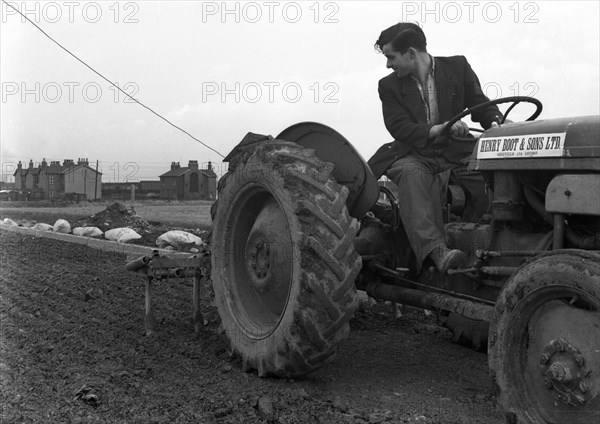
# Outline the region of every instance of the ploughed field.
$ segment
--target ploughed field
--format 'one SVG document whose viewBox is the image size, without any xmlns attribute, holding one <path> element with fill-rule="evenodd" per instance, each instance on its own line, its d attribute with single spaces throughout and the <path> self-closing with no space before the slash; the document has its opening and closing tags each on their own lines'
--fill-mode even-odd
<svg viewBox="0 0 600 424">
<path fill-rule="evenodd" d="M 123 255 L 0 230 L 0 423 L 303 423 L 436 423 L 445 424 L 502 423 L 501 415 L 494 405 L 485 355 L 451 343 L 451 334 L 419 311 L 406 311 L 400 319 L 395 319 L 386 305 L 379 304 L 371 307 L 364 301 L 351 322 L 350 337 L 341 344 L 337 359 L 306 378 L 299 380 L 260 378 L 254 373 L 242 372 L 240 360 L 228 355 L 228 344 L 219 331 L 219 317 L 212 303 L 212 289 L 208 283 L 201 288 L 202 310 L 206 324 L 200 333 L 195 334 L 192 320 L 192 283 L 189 279 L 156 282 L 154 300 L 157 332 L 148 338 L 144 334 L 144 277 L 125 271 L 127 258 Z M 3 215 L 21 217 L 3 208 Z M 27 219 L 43 220 L 33 215 Z"/>
</svg>

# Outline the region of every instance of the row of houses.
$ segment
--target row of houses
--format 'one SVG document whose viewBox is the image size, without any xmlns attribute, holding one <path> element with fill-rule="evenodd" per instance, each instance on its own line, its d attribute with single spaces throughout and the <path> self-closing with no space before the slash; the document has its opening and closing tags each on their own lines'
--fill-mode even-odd
<svg viewBox="0 0 600 424">
<path fill-rule="evenodd" d="M 180 166 L 180 162 L 172 162 L 170 170 L 159 176 L 160 180 L 152 181 L 102 183 L 102 173 L 91 167 L 87 158 L 79 158 L 76 164 L 73 160 L 65 159 L 62 164 L 58 161 L 53 161 L 49 163 L 44 159 L 35 167 L 32 159 L 26 168 L 20 161 L 13 175 L 15 179 L 12 200 L 23 200 L 66 199 L 79 200 L 114 199 L 130 199 L 132 194 L 138 198 L 156 198 L 176 200 L 214 200 L 216 196 L 216 184 L 217 176 L 210 161 L 205 169 L 200 169 L 197 160 L 190 160 L 187 167 Z"/>
<path fill-rule="evenodd" d="M 36 200 L 68 198 L 93 200 L 102 198 L 102 173 L 90 167 L 88 159 L 79 158 L 76 164 L 72 159 L 65 159 L 62 164 L 58 161 L 53 161 L 49 163 L 44 159 L 35 167 L 32 159 L 28 166 L 24 167 L 21 161 L 18 162 L 17 167 L 13 175 L 15 179 L 15 189 L 19 200 Z"/>
</svg>

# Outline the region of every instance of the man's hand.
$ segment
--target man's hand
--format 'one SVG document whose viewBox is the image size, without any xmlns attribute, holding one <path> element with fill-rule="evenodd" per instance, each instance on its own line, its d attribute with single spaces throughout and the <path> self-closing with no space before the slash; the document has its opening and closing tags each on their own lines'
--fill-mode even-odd
<svg viewBox="0 0 600 424">
<path fill-rule="evenodd" d="M 453 124 L 450 130 L 450 134 L 459 137 L 466 137 L 469 133 L 469 129 L 467 124 L 459 120 Z M 443 135 L 442 132 L 448 122 L 443 123 L 432 126 L 429 135 L 430 138 L 434 138 Z"/>
<path fill-rule="evenodd" d="M 493 121 L 491 125 L 491 128 L 500 126 L 499 122 Z M 506 119 L 503 124 L 506 124 L 513 123 L 513 121 L 508 119 Z"/>
<path fill-rule="evenodd" d="M 450 134 L 459 137 L 464 137 L 468 135 L 469 133 L 469 129 L 467 124 L 459 120 L 453 124 L 450 130 Z"/>
</svg>

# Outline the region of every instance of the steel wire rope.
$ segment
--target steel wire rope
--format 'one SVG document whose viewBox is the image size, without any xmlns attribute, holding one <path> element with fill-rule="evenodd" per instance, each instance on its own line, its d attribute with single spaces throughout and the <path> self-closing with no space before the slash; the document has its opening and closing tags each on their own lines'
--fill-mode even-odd
<svg viewBox="0 0 600 424">
<path fill-rule="evenodd" d="M 173 123 L 141 102 L 134 98 L 114 83 L 74 54 L 44 31 L 42 28 L 32 21 L 25 15 L 12 5 L 3 0 L 2 2 L 13 9 L 25 19 L 33 25 L 49 39 L 59 46 L 62 49 L 93 72 L 99 76 L 136 103 L 145 108 L 166 122 L 170 125 L 184 133 L 205 147 L 224 158 L 225 156 L 216 150 L 200 140 L 182 128 Z"/>
</svg>

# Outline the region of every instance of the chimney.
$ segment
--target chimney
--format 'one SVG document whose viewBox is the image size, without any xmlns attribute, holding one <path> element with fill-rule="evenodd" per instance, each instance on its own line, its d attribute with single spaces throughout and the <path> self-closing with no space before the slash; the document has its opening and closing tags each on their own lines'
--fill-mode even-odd
<svg viewBox="0 0 600 424">
<path fill-rule="evenodd" d="M 43 168 L 47 166 L 47 162 L 46 161 L 44 157 L 41 163 L 41 167 Z"/>
<path fill-rule="evenodd" d="M 171 165 L 171 170 L 174 170 L 180 168 L 180 166 L 179 162 L 172 162 Z"/>
<path fill-rule="evenodd" d="M 207 169 L 208 171 L 212 171 L 213 170 L 212 166 L 212 162 L 210 160 L 207 165 Z"/>
<path fill-rule="evenodd" d="M 22 163 L 20 160 L 17 165 L 17 169 L 19 170 L 22 169 Z"/>
<path fill-rule="evenodd" d="M 78 161 L 78 165 L 89 165 L 89 163 L 88 158 L 79 158 Z"/>
<path fill-rule="evenodd" d="M 73 166 L 73 160 L 71 159 L 64 159 L 63 162 L 63 166 L 66 167 Z"/>
<path fill-rule="evenodd" d="M 34 165 L 33 166 L 33 162 L 30 158 L 29 167 L 29 169 L 32 169 Z"/>
<path fill-rule="evenodd" d="M 188 167 L 193 170 L 198 170 L 198 161 L 196 160 L 190 160 L 188 164 Z"/>
</svg>

